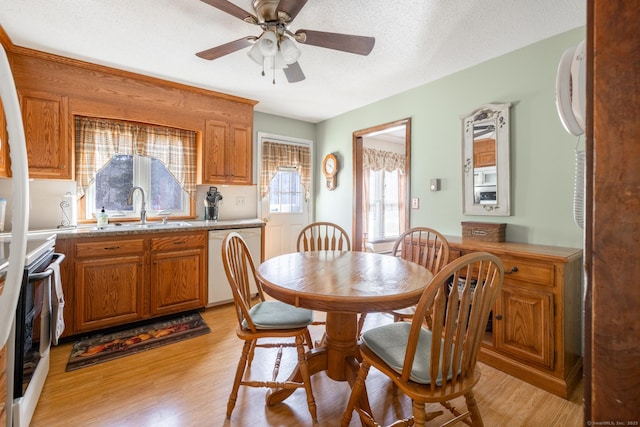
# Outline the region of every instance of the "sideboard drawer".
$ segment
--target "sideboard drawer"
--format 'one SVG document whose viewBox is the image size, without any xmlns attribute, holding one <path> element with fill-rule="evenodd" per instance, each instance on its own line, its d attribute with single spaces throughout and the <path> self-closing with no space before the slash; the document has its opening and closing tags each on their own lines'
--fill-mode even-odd
<svg viewBox="0 0 640 427">
<path fill-rule="evenodd" d="M 525 282 L 538 284 L 542 285 L 553 286 L 555 281 L 554 272 L 554 265 L 550 263 L 537 262 L 533 262 L 521 259 L 507 257 L 501 256 L 505 273 L 505 280 L 517 280 Z"/>
</svg>

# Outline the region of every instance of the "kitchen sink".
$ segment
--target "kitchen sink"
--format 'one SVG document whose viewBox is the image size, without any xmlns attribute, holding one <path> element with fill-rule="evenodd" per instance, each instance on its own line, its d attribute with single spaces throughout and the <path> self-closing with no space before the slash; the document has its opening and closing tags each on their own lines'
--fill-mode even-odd
<svg viewBox="0 0 640 427">
<path fill-rule="evenodd" d="M 183 221 L 172 221 L 170 222 L 148 222 L 143 224 L 137 223 L 110 223 L 103 227 L 93 227 L 94 230 L 103 231 L 107 232 L 110 231 L 141 230 L 148 229 L 168 229 L 189 227 L 193 225 Z"/>
</svg>

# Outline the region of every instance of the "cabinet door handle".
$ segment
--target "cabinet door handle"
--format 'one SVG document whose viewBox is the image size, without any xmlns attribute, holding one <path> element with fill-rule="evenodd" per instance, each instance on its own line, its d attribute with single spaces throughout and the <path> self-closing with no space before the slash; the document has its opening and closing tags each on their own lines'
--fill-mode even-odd
<svg viewBox="0 0 640 427">
<path fill-rule="evenodd" d="M 113 246 L 109 247 L 105 247 L 104 250 L 116 250 L 120 248 L 119 246 Z"/>
<path fill-rule="evenodd" d="M 172 243 L 175 245 L 187 244 L 186 243 L 186 241 L 177 241 Z"/>
<path fill-rule="evenodd" d="M 513 266 L 510 271 L 507 271 L 503 274 L 507 275 L 505 274 L 510 274 L 515 273 L 519 271 L 517 266 Z"/>
<path fill-rule="evenodd" d="M 503 318 L 503 316 L 499 314 L 497 315 L 495 315 L 495 319 L 498 320 L 502 320 Z"/>
</svg>

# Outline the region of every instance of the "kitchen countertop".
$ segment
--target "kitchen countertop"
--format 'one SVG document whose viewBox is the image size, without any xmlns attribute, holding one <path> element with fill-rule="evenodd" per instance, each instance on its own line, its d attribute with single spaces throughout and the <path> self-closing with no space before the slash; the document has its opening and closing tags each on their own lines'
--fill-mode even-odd
<svg viewBox="0 0 640 427">
<path fill-rule="evenodd" d="M 256 228 L 264 226 L 264 222 L 259 219 L 239 219 L 235 220 L 206 221 L 202 220 L 188 220 L 170 221 L 166 224 L 162 224 L 161 221 L 150 221 L 147 223 L 158 228 L 136 228 L 135 224 L 123 222 L 121 227 L 116 225 L 117 221 L 110 222 L 107 227 L 100 229 L 94 224 L 84 224 L 74 228 L 66 228 L 35 230 L 30 230 L 28 234 L 33 235 L 43 233 L 55 233 L 59 239 L 94 237 L 100 237 L 116 235 L 129 235 L 143 233 L 186 232 L 190 231 L 231 229 L 244 228 Z"/>
</svg>

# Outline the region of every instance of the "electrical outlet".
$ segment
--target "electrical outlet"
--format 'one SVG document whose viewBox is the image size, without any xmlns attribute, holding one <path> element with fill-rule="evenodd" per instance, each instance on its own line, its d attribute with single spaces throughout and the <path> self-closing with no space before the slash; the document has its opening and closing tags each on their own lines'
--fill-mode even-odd
<svg viewBox="0 0 640 427">
<path fill-rule="evenodd" d="M 245 197 L 243 196 L 236 196 L 236 206 L 244 206 L 245 204 Z"/>
<path fill-rule="evenodd" d="M 419 198 L 412 198 L 412 209 L 419 209 Z"/>
</svg>

